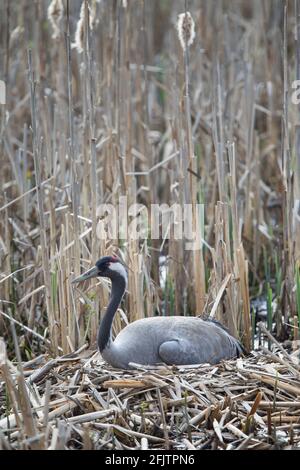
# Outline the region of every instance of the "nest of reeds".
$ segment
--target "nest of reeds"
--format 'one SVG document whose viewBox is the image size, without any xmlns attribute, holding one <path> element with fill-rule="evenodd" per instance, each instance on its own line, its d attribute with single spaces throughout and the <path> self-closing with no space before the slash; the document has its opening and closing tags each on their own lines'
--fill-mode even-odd
<svg viewBox="0 0 300 470">
<path fill-rule="evenodd" d="M 0 448 L 5 449 L 197 449 L 289 449 L 300 447 L 300 379 L 299 350 L 291 354 L 275 349 L 272 353 L 266 350 L 253 352 L 247 357 L 226 361 L 216 365 L 205 365 L 172 367 L 163 365 L 149 368 L 136 365 L 135 369 L 125 371 L 114 369 L 103 362 L 99 354 L 84 347 L 75 353 L 55 359 L 42 355 L 32 361 L 18 365 L 11 364 L 2 350 L 0 385 Z"/>
</svg>

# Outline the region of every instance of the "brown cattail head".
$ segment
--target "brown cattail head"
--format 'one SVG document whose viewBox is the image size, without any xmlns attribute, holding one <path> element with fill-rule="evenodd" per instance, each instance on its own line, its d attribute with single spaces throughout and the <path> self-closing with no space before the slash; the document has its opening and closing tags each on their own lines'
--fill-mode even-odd
<svg viewBox="0 0 300 470">
<path fill-rule="evenodd" d="M 85 12 L 85 5 L 83 0 L 80 11 L 80 17 L 77 23 L 75 34 L 75 41 L 73 45 L 72 46 L 80 53 L 83 51 L 84 47 L 84 32 Z"/>
<path fill-rule="evenodd" d="M 49 6 L 47 11 L 48 19 L 49 20 L 51 24 L 53 29 L 53 33 L 52 38 L 58 38 L 60 34 L 60 28 L 61 22 L 63 15 L 63 4 L 62 0 L 52 0 Z"/>
<path fill-rule="evenodd" d="M 72 47 L 76 48 L 79 53 L 83 52 L 84 46 L 84 34 L 85 12 L 85 4 L 84 0 L 83 0 L 80 11 L 80 16 L 76 27 L 75 36 L 75 41 Z M 96 22 L 96 3 L 100 3 L 99 0 L 92 0 L 88 2 L 89 18 L 89 26 L 92 31 L 94 27 Z"/>
<path fill-rule="evenodd" d="M 178 16 L 177 27 L 179 40 L 184 51 L 185 51 L 187 47 L 191 46 L 194 40 L 195 36 L 195 24 L 190 12 L 186 11 L 188 12 L 180 14 Z"/>
</svg>

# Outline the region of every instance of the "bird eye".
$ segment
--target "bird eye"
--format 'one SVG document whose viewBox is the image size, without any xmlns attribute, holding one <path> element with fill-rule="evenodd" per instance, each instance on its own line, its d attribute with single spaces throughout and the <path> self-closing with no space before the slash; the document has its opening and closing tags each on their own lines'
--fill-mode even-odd
<svg viewBox="0 0 300 470">
<path fill-rule="evenodd" d="M 106 268 L 107 270 L 108 264 L 101 264 L 99 267 L 99 272 L 101 273 L 105 272 Z"/>
</svg>

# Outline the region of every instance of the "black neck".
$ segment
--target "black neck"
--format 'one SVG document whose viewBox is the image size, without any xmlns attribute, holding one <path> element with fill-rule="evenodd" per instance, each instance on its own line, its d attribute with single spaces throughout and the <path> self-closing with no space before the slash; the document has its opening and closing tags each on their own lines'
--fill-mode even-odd
<svg viewBox="0 0 300 470">
<path fill-rule="evenodd" d="M 106 311 L 105 315 L 101 321 L 98 336 L 98 345 L 101 353 L 109 344 L 111 340 L 111 330 L 114 316 L 120 303 L 125 291 L 126 286 L 126 282 L 124 278 L 120 274 L 116 274 L 112 281 L 112 285 L 110 301 Z"/>
</svg>

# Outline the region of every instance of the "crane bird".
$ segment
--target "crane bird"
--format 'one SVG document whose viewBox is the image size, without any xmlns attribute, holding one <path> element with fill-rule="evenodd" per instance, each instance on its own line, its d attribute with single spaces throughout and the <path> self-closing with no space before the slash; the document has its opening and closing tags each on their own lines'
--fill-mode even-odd
<svg viewBox="0 0 300 470">
<path fill-rule="evenodd" d="M 128 325 L 119 333 L 113 342 L 112 337 L 112 325 L 114 317 L 125 291 L 127 284 L 127 269 L 116 256 L 104 256 L 97 261 L 94 267 L 74 279 L 71 283 L 78 283 L 97 276 L 111 278 L 111 295 L 109 304 L 100 325 L 98 336 L 98 346 L 103 359 L 116 368 L 131 369 L 130 363 L 138 363 L 144 365 L 154 365 L 163 362 L 170 365 L 183 365 L 205 363 L 216 364 L 222 360 L 237 357 L 243 352 L 243 348 L 237 339 L 230 335 L 224 327 L 217 322 L 209 320 L 203 320 L 197 317 L 170 316 L 160 317 L 150 317 L 137 320 Z"/>
</svg>

